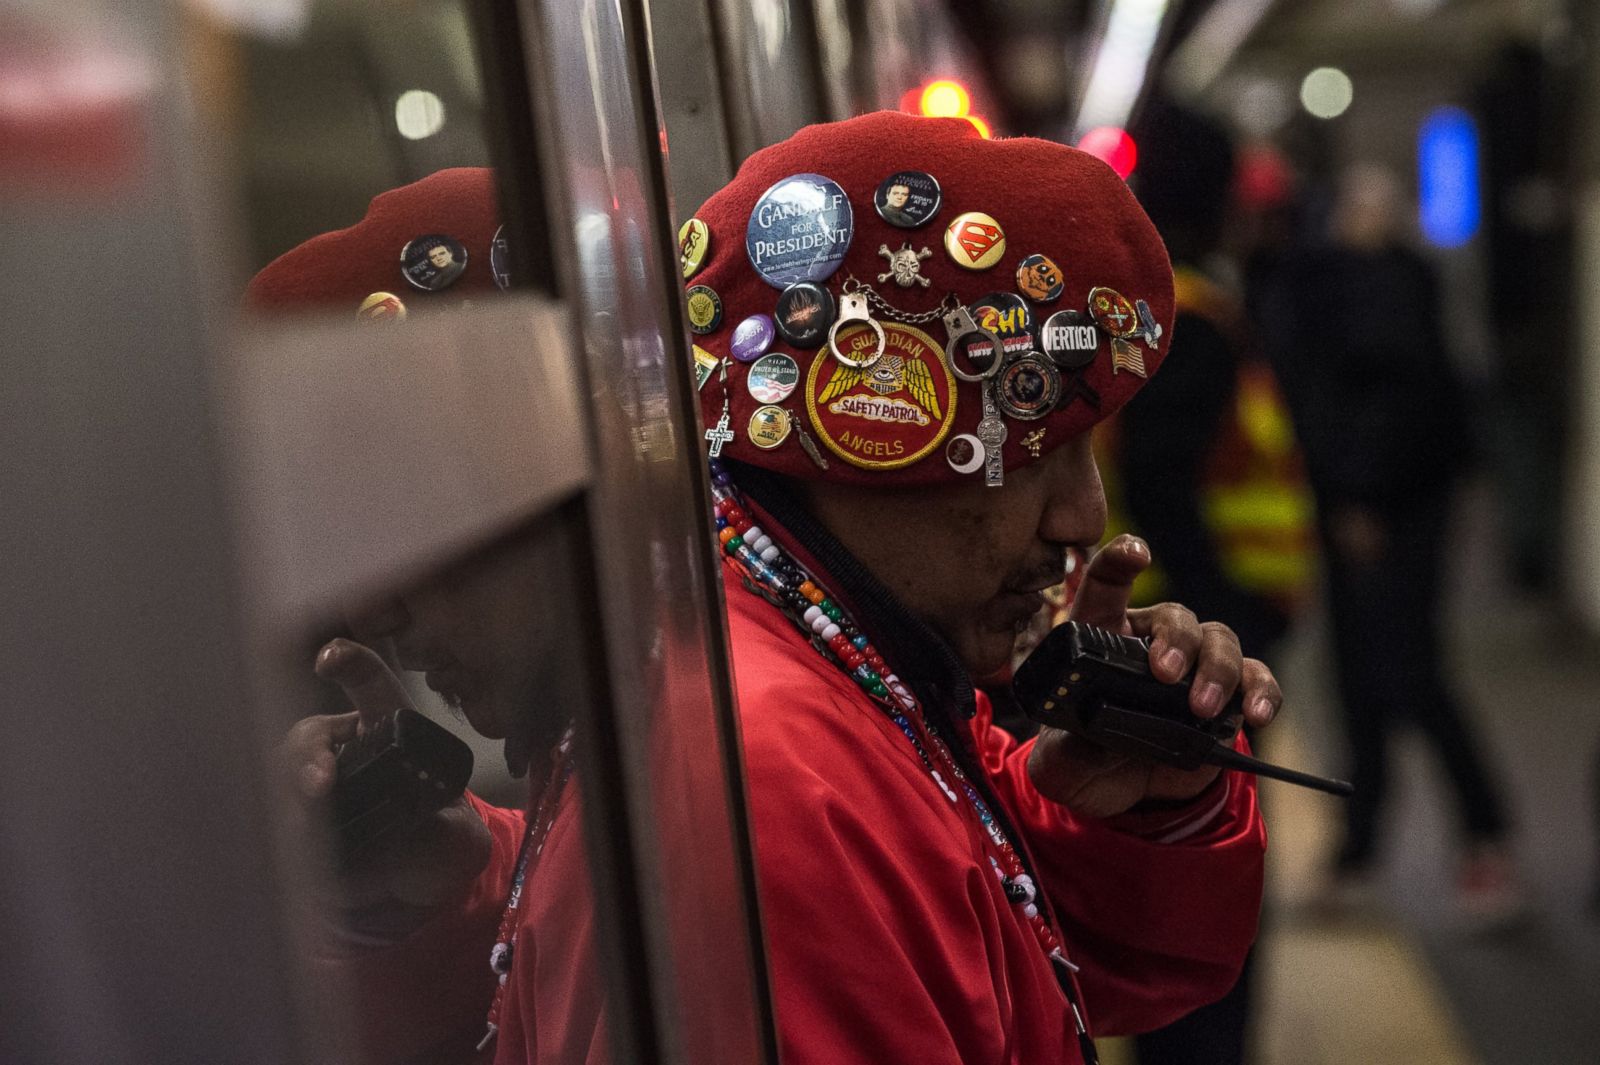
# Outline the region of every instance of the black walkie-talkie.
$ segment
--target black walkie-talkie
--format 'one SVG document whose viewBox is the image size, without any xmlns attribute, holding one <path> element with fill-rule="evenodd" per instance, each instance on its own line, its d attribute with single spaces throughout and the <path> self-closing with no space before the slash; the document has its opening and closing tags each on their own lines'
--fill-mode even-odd
<svg viewBox="0 0 1600 1065">
<path fill-rule="evenodd" d="M 1065 729 L 1113 752 L 1149 758 L 1184 770 L 1213 765 L 1244 771 L 1337 795 L 1350 796 L 1354 788 L 1347 782 L 1319 777 L 1263 762 L 1234 750 L 1231 743 L 1242 721 L 1242 695 L 1237 692 L 1219 715 L 1210 721 L 1195 716 L 1189 708 L 1191 677 L 1175 683 L 1163 683 L 1150 672 L 1148 640 L 1069 621 L 1055 628 L 1017 669 L 1012 691 L 1026 715 L 1046 725 Z"/>
<path fill-rule="evenodd" d="M 341 857 L 345 861 L 371 841 L 399 827 L 420 822 L 461 797 L 469 781 L 475 761 L 470 747 L 455 735 L 411 708 L 400 708 L 356 738 L 342 745 L 336 753 L 336 779 L 332 794 L 332 814 Z"/>
</svg>

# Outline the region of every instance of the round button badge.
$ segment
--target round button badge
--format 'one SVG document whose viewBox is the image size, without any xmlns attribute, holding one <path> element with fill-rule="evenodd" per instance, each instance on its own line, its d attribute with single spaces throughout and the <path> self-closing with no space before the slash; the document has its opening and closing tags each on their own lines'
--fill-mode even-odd
<svg viewBox="0 0 1600 1065">
<path fill-rule="evenodd" d="M 1048 415 L 1061 396 L 1062 380 L 1059 370 L 1046 359 L 1034 353 L 1021 356 L 1001 369 L 995 388 L 996 402 L 1003 412 L 1017 420 L 1034 420 Z"/>
<path fill-rule="evenodd" d="M 781 403 L 793 393 L 799 382 L 800 370 L 797 361 L 789 355 L 779 352 L 774 352 L 763 356 L 752 364 L 746 378 L 747 388 L 753 398 L 764 404 Z"/>
<path fill-rule="evenodd" d="M 834 273 L 847 253 L 853 234 L 853 215 L 849 198 L 837 183 L 822 175 L 807 173 L 789 176 L 773 185 L 759 198 L 747 224 L 746 249 L 751 264 L 766 282 L 780 289 L 801 281 L 822 282 Z"/>
<path fill-rule="evenodd" d="M 999 337 L 1007 354 L 1030 351 L 1033 347 L 1032 314 L 1022 297 L 1009 292 L 988 293 L 970 305 L 968 309 L 975 323 Z M 968 359 L 978 366 L 987 366 L 991 353 L 992 344 L 977 333 L 974 338 L 964 342 Z"/>
<path fill-rule="evenodd" d="M 686 309 L 691 332 L 700 335 L 708 334 L 716 330 L 722 322 L 723 308 L 720 298 L 714 290 L 704 285 L 691 286 L 686 295 Z"/>
<path fill-rule="evenodd" d="M 963 433 L 952 437 L 945 450 L 946 461 L 955 472 L 963 474 L 975 472 L 984 466 L 986 458 L 986 447 L 975 435 Z"/>
<path fill-rule="evenodd" d="M 937 180 L 925 172 L 909 170 L 894 173 L 881 182 L 874 196 L 874 202 L 878 215 L 885 221 L 898 228 L 913 229 L 924 225 L 936 215 L 942 203 L 942 191 Z"/>
<path fill-rule="evenodd" d="M 403 247 L 400 254 L 402 272 L 409 283 L 421 290 L 435 292 L 445 289 L 458 280 L 466 268 L 468 256 L 466 248 L 453 237 L 437 234 L 430 234 L 414 238 Z"/>
<path fill-rule="evenodd" d="M 1140 324 L 1135 306 L 1125 296 L 1113 289 L 1105 287 L 1095 287 L 1090 290 L 1088 298 L 1089 313 L 1097 324 L 1114 338 L 1128 339 L 1140 330 Z"/>
<path fill-rule="evenodd" d="M 358 319 L 363 322 L 397 322 L 406 320 L 407 312 L 404 304 L 398 296 L 387 292 L 375 292 L 364 299 L 357 310 Z"/>
<path fill-rule="evenodd" d="M 836 316 L 835 302 L 831 293 L 821 285 L 809 282 L 801 282 L 787 287 L 778 298 L 775 311 L 775 323 L 778 332 L 785 342 L 795 347 L 808 348 L 820 344 L 824 339 Z"/>
<path fill-rule="evenodd" d="M 1026 257 L 1019 263 L 1016 274 L 1017 288 L 1027 297 L 1037 303 L 1052 303 L 1061 297 L 1064 287 L 1064 278 L 1058 266 L 1049 258 L 1041 254 L 1034 254 Z"/>
<path fill-rule="evenodd" d="M 678 235 L 682 276 L 686 280 L 692 277 L 700 268 L 709 253 L 710 235 L 708 226 L 698 218 L 691 218 L 681 226 Z"/>
<path fill-rule="evenodd" d="M 766 353 L 775 338 L 776 332 L 772 317 L 764 314 L 756 314 L 745 318 L 734 329 L 731 344 L 731 353 L 736 360 L 747 363 L 752 362 Z"/>
<path fill-rule="evenodd" d="M 946 230 L 944 242 L 946 252 L 953 261 L 963 268 L 976 271 L 992 268 L 1005 254 L 1006 243 L 1004 232 L 994 217 L 981 212 L 966 212 L 953 219 Z"/>
<path fill-rule="evenodd" d="M 1084 313 L 1065 309 L 1052 315 L 1044 323 L 1040 331 L 1040 343 L 1045 353 L 1062 369 L 1080 369 L 1090 364 L 1097 354 L 1101 340 L 1100 331 Z"/>
<path fill-rule="evenodd" d="M 754 410 L 748 425 L 748 435 L 754 445 L 761 449 L 768 450 L 776 448 L 786 440 L 792 428 L 792 421 L 788 412 L 780 407 L 767 404 Z"/>
</svg>

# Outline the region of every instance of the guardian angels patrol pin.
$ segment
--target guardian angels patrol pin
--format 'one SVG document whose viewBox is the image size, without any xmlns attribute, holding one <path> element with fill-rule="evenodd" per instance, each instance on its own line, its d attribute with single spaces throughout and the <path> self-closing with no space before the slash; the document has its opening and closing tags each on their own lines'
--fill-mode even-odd
<svg viewBox="0 0 1600 1065">
<path fill-rule="evenodd" d="M 861 368 L 831 357 L 829 348 L 823 348 L 813 357 L 805 385 L 806 405 L 813 428 L 826 447 L 847 462 L 860 468 L 886 470 L 906 467 L 932 454 L 943 442 L 953 423 L 959 394 L 940 345 L 920 329 L 899 322 L 881 322 L 885 337 L 882 356 Z M 835 336 L 836 345 L 852 362 L 866 362 L 880 343 L 876 332 L 863 323 L 852 321 Z"/>
<path fill-rule="evenodd" d="M 961 267 L 975 271 L 986 270 L 998 263 L 1005 253 L 1006 245 L 1005 235 L 996 219 L 982 212 L 966 212 L 953 219 L 946 230 L 944 244 L 948 256 Z"/>
<path fill-rule="evenodd" d="M 801 281 L 823 282 L 835 272 L 849 249 L 854 228 L 852 207 L 847 195 L 837 183 L 821 174 L 805 173 L 789 176 L 770 187 L 758 200 L 748 222 L 745 247 L 752 266 L 766 282 L 780 289 Z"/>
<path fill-rule="evenodd" d="M 458 280 L 466 268 L 468 257 L 467 249 L 456 238 L 439 234 L 430 234 L 414 238 L 403 247 L 400 253 L 402 272 L 408 282 L 422 291 L 436 292 L 446 288 Z"/>
</svg>

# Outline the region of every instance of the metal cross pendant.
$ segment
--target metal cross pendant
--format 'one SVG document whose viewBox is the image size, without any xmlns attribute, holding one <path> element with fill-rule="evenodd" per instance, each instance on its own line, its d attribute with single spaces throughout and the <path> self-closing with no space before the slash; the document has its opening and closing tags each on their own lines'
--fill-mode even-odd
<svg viewBox="0 0 1600 1065">
<path fill-rule="evenodd" d="M 732 442 L 735 438 L 735 433 L 729 428 L 730 416 L 726 401 L 720 417 L 715 427 L 706 430 L 704 434 L 706 440 L 710 442 L 709 455 L 713 458 L 719 458 L 724 445 Z"/>
<path fill-rule="evenodd" d="M 993 384 L 991 380 L 983 382 L 981 387 L 984 409 L 984 414 L 977 427 L 975 434 L 985 447 L 985 482 L 987 487 L 1000 487 L 1003 483 L 1003 459 L 1002 448 L 1009 434 L 994 398 Z"/>
</svg>

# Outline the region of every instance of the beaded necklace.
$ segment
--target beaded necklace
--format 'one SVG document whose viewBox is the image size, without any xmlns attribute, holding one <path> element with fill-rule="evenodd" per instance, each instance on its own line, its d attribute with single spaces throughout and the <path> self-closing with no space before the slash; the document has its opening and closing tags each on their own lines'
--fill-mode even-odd
<svg viewBox="0 0 1600 1065">
<path fill-rule="evenodd" d="M 542 851 L 557 815 L 561 798 L 573 770 L 572 746 L 573 728 L 570 724 L 552 752 L 550 773 L 519 850 L 510 889 L 489 960 L 490 969 L 497 975 L 497 984 L 487 1019 L 487 1032 L 476 1048 L 484 1051 L 496 1038 L 509 974 L 511 970 L 518 930 L 517 916 L 527 873 Z"/>
<path fill-rule="evenodd" d="M 1001 825 L 940 736 L 930 728 L 916 696 L 888 667 L 884 659 L 854 622 L 797 560 L 788 555 L 750 519 L 725 468 L 713 459 L 711 466 L 718 536 L 724 552 L 740 564 L 750 578 L 761 586 L 761 593 L 812 634 L 812 645 L 849 675 L 887 714 L 902 732 L 949 802 L 959 804 L 963 795 L 978 816 L 995 851 L 988 858 L 1008 900 L 1017 907 L 1050 960 L 1069 967 L 1059 937 L 1037 905 L 1037 888 Z"/>
</svg>

